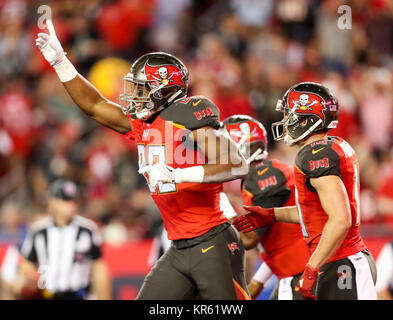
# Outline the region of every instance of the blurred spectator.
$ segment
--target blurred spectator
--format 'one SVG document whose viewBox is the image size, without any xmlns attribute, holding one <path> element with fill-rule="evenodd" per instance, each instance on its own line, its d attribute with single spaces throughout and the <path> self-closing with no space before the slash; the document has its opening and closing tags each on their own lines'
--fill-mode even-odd
<svg viewBox="0 0 393 320">
<path fill-rule="evenodd" d="M 339 72 L 344 75 L 347 74 L 349 65 L 352 60 L 352 31 L 349 29 L 338 29 L 337 23 L 338 19 L 337 11 L 338 7 L 342 5 L 344 1 L 338 0 L 327 0 L 322 2 L 321 7 L 316 18 L 316 27 L 319 51 L 323 62 L 323 67 L 327 70 L 334 70 Z"/>
<path fill-rule="evenodd" d="M 0 237 L 0 242 L 17 245 L 21 244 L 26 234 L 27 230 L 25 221 L 23 221 L 27 218 L 23 215 L 21 207 L 17 203 L 13 202 L 7 202 L 1 206 L 1 214 Z"/>
<path fill-rule="evenodd" d="M 350 141 L 357 151 L 360 165 L 362 221 L 376 225 L 378 232 L 391 229 L 391 176 L 388 169 L 393 148 L 393 114 L 392 35 L 393 7 L 390 0 L 368 0 L 351 2 L 353 30 L 341 30 L 337 28 L 338 7 L 347 2 L 339 0 L 230 0 L 88 0 L 84 1 L 52 0 L 48 2 L 52 9 L 57 33 L 68 54 L 80 73 L 89 78 L 107 98 L 116 101 L 123 88 L 123 78 L 137 56 L 148 51 L 164 51 L 178 55 L 189 66 L 191 83 L 190 93 L 210 97 L 220 108 L 222 120 L 235 113 L 254 115 L 267 128 L 282 116 L 275 110 L 277 99 L 282 98 L 285 89 L 299 81 L 323 82 L 338 97 L 340 109 L 339 126 L 332 133 Z M 143 177 L 137 173 L 136 145 L 121 136 L 107 131 L 83 115 L 74 105 L 54 73 L 33 44 L 33 38 L 38 31 L 36 11 L 42 1 L 0 0 L 0 201 L 20 204 L 26 214 L 8 223 L 22 226 L 44 211 L 46 191 L 50 182 L 59 177 L 74 179 L 84 190 L 81 204 L 86 215 L 104 228 L 106 240 L 115 243 L 155 236 L 161 226 L 155 206 L 149 199 Z M 292 166 L 295 150 L 274 141 L 268 129 L 270 154 Z M 228 194 L 238 210 L 238 181 L 227 184 Z M 3 224 L 1 231 L 8 230 Z"/>
<path fill-rule="evenodd" d="M 386 69 L 380 68 L 369 68 L 363 73 L 361 81 L 363 82 L 361 87 L 358 92 L 360 107 L 360 115 L 365 136 L 369 139 L 374 149 L 379 150 L 385 150 L 392 145 L 393 112 L 392 92 L 393 80 L 392 73 Z"/>
<path fill-rule="evenodd" d="M 24 25 L 27 12 L 26 3 L 24 0 L 13 0 L 11 1 L 5 1 L 2 7 L 0 7 L 0 27 L 1 31 L 0 42 L 0 80 L 12 79 L 17 76 L 22 76 L 26 68 L 32 47 L 31 45 L 32 41 L 28 33 L 25 32 Z"/>
<path fill-rule="evenodd" d="M 359 129 L 357 115 L 357 107 L 355 99 L 348 87 L 346 87 L 346 83 L 344 77 L 340 73 L 331 71 L 327 73 L 323 84 L 329 88 L 339 101 L 339 106 L 340 110 L 338 119 L 339 123 L 338 127 L 336 129 L 330 130 L 329 134 L 339 136 L 346 140 L 350 140 L 352 136 L 356 136 L 359 132 Z"/>
<path fill-rule="evenodd" d="M 231 8 L 234 10 L 237 16 L 243 24 L 250 26 L 261 27 L 267 25 L 271 17 L 273 11 L 274 1 L 272 0 L 262 0 L 258 1 L 254 0 L 247 0 L 241 1 L 231 0 L 230 3 Z"/>
<path fill-rule="evenodd" d="M 376 189 L 377 200 L 377 206 L 378 212 L 384 224 L 393 230 L 393 170 L 393 162 L 390 162 L 390 165 L 386 167 L 384 171 L 381 170 L 380 182 Z"/>
<path fill-rule="evenodd" d="M 143 34 L 143 30 L 147 28 L 152 22 L 152 14 L 155 4 L 155 0 L 135 0 L 131 1 L 123 0 L 117 1 L 107 1 L 99 10 L 96 22 L 97 22 L 97 30 L 100 35 L 113 51 L 125 55 L 129 54 L 132 50 L 136 50 L 138 55 L 142 52 L 138 49 L 137 42 Z"/>
</svg>

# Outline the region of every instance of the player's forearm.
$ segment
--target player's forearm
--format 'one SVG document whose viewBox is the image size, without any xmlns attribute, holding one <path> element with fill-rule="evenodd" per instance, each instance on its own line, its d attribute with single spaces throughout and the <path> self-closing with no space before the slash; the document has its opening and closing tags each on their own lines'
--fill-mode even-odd
<svg viewBox="0 0 393 320">
<path fill-rule="evenodd" d="M 39 33 L 36 40 L 36 44 L 49 64 L 53 67 L 59 79 L 63 84 L 73 100 L 83 112 L 101 124 L 120 133 L 126 133 L 130 131 L 130 125 L 128 119 L 124 115 L 119 105 L 109 101 L 101 95 L 97 89 L 89 82 L 80 75 L 72 63 L 67 59 L 66 54 L 57 38 L 55 30 L 51 20 L 47 18 L 46 23 L 50 34 L 43 33 Z"/>
<path fill-rule="evenodd" d="M 249 250 L 256 247 L 260 239 L 258 235 L 254 232 L 250 232 L 246 233 L 240 232 L 240 235 L 243 245 L 246 250 Z"/>
<path fill-rule="evenodd" d="M 75 78 L 67 82 L 62 82 L 65 88 L 72 99 L 79 108 L 90 117 L 94 118 L 96 106 L 103 102 L 108 102 L 108 100 L 102 96 L 98 90 L 87 80 L 82 76 L 79 73 Z"/>
<path fill-rule="evenodd" d="M 248 173 L 248 167 L 246 163 L 246 168 L 236 168 L 230 165 L 212 164 L 206 164 L 204 165 L 196 166 L 180 169 L 175 169 L 174 180 L 175 183 L 217 183 L 229 181 L 242 177 Z"/>
<path fill-rule="evenodd" d="M 249 166 L 239 149 L 234 142 L 217 130 L 208 127 L 204 127 L 191 132 L 189 137 L 192 141 L 196 142 L 199 148 L 207 158 L 207 164 L 195 167 L 203 168 L 203 176 L 199 182 L 204 183 L 216 183 L 229 181 L 243 177 L 248 174 Z M 184 173 L 184 179 L 187 179 L 187 175 Z M 188 180 L 184 180 L 183 182 L 188 182 Z"/>
<path fill-rule="evenodd" d="M 275 218 L 277 222 L 294 223 L 300 223 L 298 212 L 296 206 L 290 206 L 286 207 L 274 208 L 274 212 Z"/>
<path fill-rule="evenodd" d="M 204 170 L 204 174 L 203 183 L 213 183 L 224 182 L 234 180 L 245 176 L 248 172 L 248 166 L 245 160 L 242 163 L 240 159 L 240 165 L 231 163 L 227 164 L 206 164 L 203 166 Z"/>
<path fill-rule="evenodd" d="M 341 219 L 338 219 L 334 217 L 330 217 L 326 223 L 322 233 L 320 241 L 316 249 L 310 258 L 309 263 L 312 267 L 319 268 L 327 262 L 335 253 L 341 245 L 346 236 L 349 229 L 350 225 Z"/>
</svg>

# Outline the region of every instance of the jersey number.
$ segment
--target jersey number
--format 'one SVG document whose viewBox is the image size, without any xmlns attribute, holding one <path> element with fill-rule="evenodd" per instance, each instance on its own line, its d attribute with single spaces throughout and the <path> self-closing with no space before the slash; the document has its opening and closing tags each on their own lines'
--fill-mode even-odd
<svg viewBox="0 0 393 320">
<path fill-rule="evenodd" d="M 142 168 L 149 164 L 151 165 L 156 164 L 166 164 L 166 154 L 165 145 L 150 145 L 146 146 L 142 144 L 138 144 L 138 156 L 139 168 Z M 152 194 L 157 192 L 160 194 L 175 192 L 177 191 L 176 184 L 172 183 L 165 183 L 159 182 L 155 190 L 149 183 L 149 188 Z M 148 182 L 149 180 L 147 174 L 146 173 L 145 177 Z"/>
</svg>

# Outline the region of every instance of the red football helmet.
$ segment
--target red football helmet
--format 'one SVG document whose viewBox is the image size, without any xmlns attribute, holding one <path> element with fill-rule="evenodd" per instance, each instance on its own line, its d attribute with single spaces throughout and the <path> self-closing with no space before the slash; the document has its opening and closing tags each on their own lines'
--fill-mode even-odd
<svg viewBox="0 0 393 320">
<path fill-rule="evenodd" d="M 277 111 L 283 112 L 283 120 L 272 124 L 272 128 L 274 140 L 284 140 L 288 145 L 292 145 L 297 142 L 305 138 L 313 132 L 335 128 L 338 123 L 338 102 L 329 89 L 317 83 L 308 82 L 304 82 L 295 85 L 288 89 L 281 100 L 278 100 L 276 108 Z"/>
<path fill-rule="evenodd" d="M 234 115 L 224 120 L 222 124 L 222 128 L 239 147 L 243 155 L 249 164 L 254 161 L 266 159 L 268 154 L 267 149 L 268 142 L 266 129 L 264 127 L 260 122 L 247 115 Z"/>
<path fill-rule="evenodd" d="M 183 62 L 174 56 L 163 52 L 155 52 L 144 55 L 134 62 L 129 73 L 124 77 L 124 93 L 120 95 L 120 101 L 124 113 L 134 118 L 146 120 L 159 111 L 171 104 L 176 99 L 183 97 L 187 94 L 188 84 L 188 71 Z"/>
</svg>

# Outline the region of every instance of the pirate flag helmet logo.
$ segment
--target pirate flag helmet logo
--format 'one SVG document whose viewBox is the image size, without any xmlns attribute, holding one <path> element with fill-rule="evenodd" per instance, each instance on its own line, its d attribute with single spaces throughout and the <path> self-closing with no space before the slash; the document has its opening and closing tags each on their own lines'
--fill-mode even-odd
<svg viewBox="0 0 393 320">
<path fill-rule="evenodd" d="M 177 99 L 186 96 L 188 87 L 188 70 L 180 59 L 172 55 L 161 52 L 153 52 L 142 56 L 134 62 L 129 73 L 124 77 L 124 93 L 120 95 L 120 100 L 123 112 L 132 118 L 146 120 L 155 113 L 167 107 Z"/>
<path fill-rule="evenodd" d="M 305 138 L 313 132 L 335 128 L 338 123 L 338 102 L 329 89 L 317 83 L 308 82 L 304 82 L 295 85 L 286 91 L 282 99 L 277 101 L 276 111 L 283 112 L 283 120 L 272 124 L 273 136 L 275 140 L 279 140 L 283 139 L 289 146 Z"/>
<path fill-rule="evenodd" d="M 246 115 L 233 115 L 224 120 L 221 127 L 225 134 L 226 134 L 237 144 L 248 163 L 255 161 L 266 159 L 268 154 L 267 149 L 268 142 L 267 137 L 267 133 L 263 124 L 251 117 Z"/>
<path fill-rule="evenodd" d="M 183 88 L 186 86 L 183 79 L 184 75 L 181 70 L 177 67 L 173 65 L 157 66 L 150 66 L 147 62 L 145 65 L 145 73 L 147 78 L 151 83 L 152 86 L 158 86 L 162 85 L 167 86 L 177 85 Z"/>
</svg>

